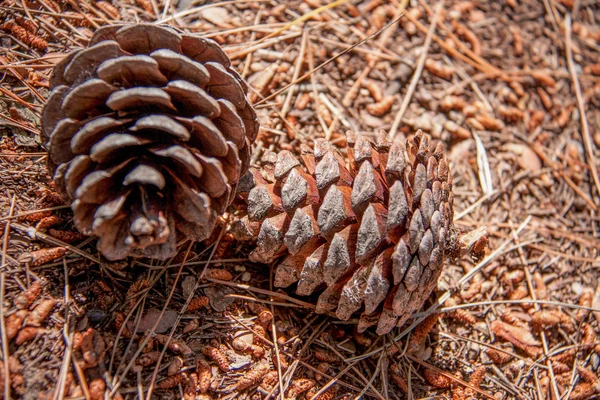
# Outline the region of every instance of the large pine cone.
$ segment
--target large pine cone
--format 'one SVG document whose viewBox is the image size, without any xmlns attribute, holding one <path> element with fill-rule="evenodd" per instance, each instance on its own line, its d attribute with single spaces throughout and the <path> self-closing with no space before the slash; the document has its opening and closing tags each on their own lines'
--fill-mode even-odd
<svg viewBox="0 0 600 400">
<path fill-rule="evenodd" d="M 247 86 L 231 66 L 229 58 L 214 41 L 160 26 L 141 24 L 105 26 L 96 31 L 87 49 L 73 52 L 55 67 L 51 82 L 52 92 L 42 113 L 43 137 L 49 153 L 48 163 L 57 188 L 66 199 L 71 200 L 75 224 L 84 234 L 99 236 L 98 249 L 109 259 L 114 260 L 133 255 L 164 259 L 176 253 L 176 230 L 195 241 L 205 239 L 212 231 L 217 215 L 221 214 L 233 199 L 239 178 L 247 171 L 252 144 L 259 129 L 256 114 L 246 98 Z"/>
<path fill-rule="evenodd" d="M 357 327 L 360 332 L 377 323 L 377 334 L 385 334 L 397 325 L 402 325 L 412 314 L 420 309 L 435 287 L 445 257 L 454 244 L 452 179 L 441 143 L 433 147 L 429 136 L 420 132 L 406 140 L 402 139 L 391 142 L 383 131 L 375 144 L 361 136 L 348 133 L 348 169 L 341 155 L 324 139 L 317 140 L 313 151 L 304 147 L 300 160 L 287 151 L 282 151 L 260 170 L 251 169 L 240 182 L 239 190 L 243 197 L 247 196 L 248 214 L 234 223 L 233 232 L 241 239 L 257 237 L 256 247 L 250 255 L 251 261 L 268 263 L 285 254 L 275 273 L 275 287 L 286 287 L 298 281 L 296 292 L 300 295 L 309 295 L 317 289 L 327 287 L 318 298 L 316 310 L 321 313 L 334 311 L 338 318 L 345 320 L 365 305 Z"/>
</svg>

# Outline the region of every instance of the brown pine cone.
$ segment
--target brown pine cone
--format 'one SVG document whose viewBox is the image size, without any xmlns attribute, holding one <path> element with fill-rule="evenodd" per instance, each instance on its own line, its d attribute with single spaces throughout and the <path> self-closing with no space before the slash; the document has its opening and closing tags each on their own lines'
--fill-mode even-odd
<svg viewBox="0 0 600 400">
<path fill-rule="evenodd" d="M 360 332 L 377 323 L 377 334 L 385 334 L 397 325 L 402 325 L 412 314 L 420 309 L 436 285 L 446 255 L 458 248 L 453 225 L 453 204 L 452 181 L 442 144 L 432 145 L 429 136 L 420 131 L 407 140 L 401 139 L 391 142 L 383 131 L 374 144 L 361 135 L 348 134 L 348 166 L 341 155 L 324 139 L 317 139 L 313 151 L 304 147 L 299 160 L 286 150 L 266 162 L 261 171 L 253 168 L 240 180 L 239 192 L 247 201 L 248 215 L 236 221 L 233 227 L 234 234 L 241 239 L 257 238 L 257 243 L 249 258 L 255 262 L 269 263 L 284 255 L 275 272 L 275 287 L 287 287 L 297 282 L 296 294 L 309 295 L 318 289 L 325 288 L 318 298 L 316 312 L 333 312 L 344 321 L 364 306 L 358 327 Z"/>
<path fill-rule="evenodd" d="M 71 53 L 55 67 L 51 81 L 52 92 L 42 113 L 43 137 L 48 150 L 48 164 L 57 188 L 72 204 L 75 225 L 83 234 L 99 236 L 98 248 L 108 259 L 115 260 L 131 255 L 165 259 L 176 253 L 176 230 L 194 240 L 203 240 L 212 232 L 216 218 L 232 201 L 239 178 L 247 171 L 252 144 L 259 129 L 256 114 L 246 98 L 247 87 L 240 76 L 232 69 L 229 58 L 214 41 L 166 27 L 148 24 L 107 26 L 99 29 L 90 41 L 88 48 Z"/>
</svg>

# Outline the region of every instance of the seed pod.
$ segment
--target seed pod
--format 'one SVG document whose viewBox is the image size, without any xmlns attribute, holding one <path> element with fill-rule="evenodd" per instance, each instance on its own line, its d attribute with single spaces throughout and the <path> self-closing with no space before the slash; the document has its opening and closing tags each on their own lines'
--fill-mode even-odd
<svg viewBox="0 0 600 400">
<path fill-rule="evenodd" d="M 15 341 L 15 345 L 19 346 L 24 343 L 35 339 L 39 332 L 39 328 L 37 327 L 25 327 L 19 331 L 16 337 Z"/>
<path fill-rule="evenodd" d="M 256 345 L 262 346 L 266 343 L 264 339 L 268 340 L 269 336 L 263 326 L 255 324 L 253 327 L 253 332 L 254 330 L 255 334 L 253 338 L 253 343 Z"/>
<path fill-rule="evenodd" d="M 67 231 L 63 230 L 49 229 L 48 234 L 53 237 L 63 242 L 70 244 L 80 242 L 85 239 L 85 235 L 78 232 Z"/>
<path fill-rule="evenodd" d="M 198 377 L 196 373 L 190 373 L 188 377 L 188 379 L 185 386 L 183 390 L 184 396 L 182 397 L 186 400 L 191 399 L 197 399 L 196 395 L 198 391 Z"/>
<path fill-rule="evenodd" d="M 579 300 L 579 305 L 585 307 L 591 308 L 592 306 L 594 295 L 593 291 L 588 289 L 583 292 Z M 587 318 L 591 311 L 587 309 L 577 309 L 575 319 L 578 322 L 582 322 Z"/>
<path fill-rule="evenodd" d="M 500 317 L 503 321 L 511 325 L 520 327 L 524 328 L 528 328 L 528 324 L 525 320 L 521 319 L 524 318 L 517 313 L 508 310 L 504 312 L 503 312 Z"/>
<path fill-rule="evenodd" d="M 156 341 L 160 344 L 163 345 L 168 342 L 168 349 L 177 354 L 179 354 L 185 357 L 189 356 L 193 354 L 193 350 L 182 340 L 170 338 L 172 339 L 169 342 L 169 336 L 161 334 L 156 334 L 155 337 Z"/>
<path fill-rule="evenodd" d="M 208 347 L 203 348 L 202 352 L 208 357 L 215 362 L 220 369 L 224 372 L 228 372 L 230 370 L 230 366 L 229 362 L 227 358 L 220 349 L 210 346 L 206 346 Z"/>
<path fill-rule="evenodd" d="M 276 371 L 269 371 L 263 378 L 263 379 L 261 383 L 261 387 L 269 391 L 277 384 L 278 380 L 278 372 Z"/>
<path fill-rule="evenodd" d="M 486 130 L 495 131 L 501 131 L 504 127 L 504 123 L 500 120 L 487 115 L 478 114 L 475 118 L 477 122 L 479 122 Z"/>
<path fill-rule="evenodd" d="M 150 352 L 140 355 L 140 357 L 136 360 L 136 364 L 140 365 L 144 367 L 156 364 L 156 363 L 160 357 L 161 352 L 159 351 L 152 351 L 154 352 Z"/>
<path fill-rule="evenodd" d="M 197 389 L 200 393 L 204 393 L 208 392 L 212 378 L 212 372 L 210 367 L 206 361 L 202 359 L 197 359 L 196 364 L 196 372 L 198 379 Z"/>
<path fill-rule="evenodd" d="M 88 48 L 71 53 L 55 67 L 50 85 L 53 90 L 42 112 L 42 138 L 48 149 L 48 164 L 58 191 L 71 203 L 76 227 L 84 234 L 99 236 L 98 249 L 110 260 L 122 259 L 130 255 L 166 259 L 176 255 L 176 231 L 195 241 L 205 240 L 212 231 L 217 217 L 231 203 L 239 177 L 247 170 L 250 158 L 250 147 L 259 129 L 256 115 L 246 98 L 247 87 L 239 75 L 232 69 L 230 60 L 214 41 L 168 27 L 148 24 L 102 26 L 92 38 Z"/>
<path fill-rule="evenodd" d="M 16 297 L 15 302 L 15 306 L 20 309 L 28 308 L 38 297 L 42 290 L 42 285 L 40 280 L 37 280 L 32 283 L 30 287 Z"/>
<path fill-rule="evenodd" d="M 5 324 L 7 339 L 10 340 L 16 337 L 21 328 L 26 317 L 28 316 L 29 312 L 28 310 L 19 310 L 5 318 L 6 320 Z"/>
<path fill-rule="evenodd" d="M 533 313 L 531 317 L 533 325 L 541 329 L 558 325 L 566 331 L 569 332 L 574 332 L 574 325 L 567 314 L 557 310 L 542 310 Z"/>
<path fill-rule="evenodd" d="M 441 388 L 443 389 L 451 387 L 453 383 L 453 380 L 447 376 L 440 373 L 431 369 L 427 368 L 423 370 L 423 376 L 428 383 L 437 388 Z"/>
<path fill-rule="evenodd" d="M 414 352 L 418 350 L 423 344 L 427 336 L 439 318 L 439 314 L 431 314 L 425 318 L 422 322 L 417 325 L 411 335 L 409 345 L 409 351 Z"/>
<path fill-rule="evenodd" d="M 44 39 L 34 33 L 30 33 L 24 28 L 19 25 L 14 21 L 7 21 L 2 25 L 2 29 L 9 32 L 16 38 L 20 41 L 38 50 L 45 52 L 48 47 L 48 42 Z"/>
<path fill-rule="evenodd" d="M 60 218 L 54 215 L 52 215 L 42 219 L 36 224 L 35 229 L 41 232 L 45 232 L 48 228 L 58 225 L 61 221 Z"/>
<path fill-rule="evenodd" d="M 290 387 L 287 393 L 287 398 L 295 398 L 303 393 L 307 391 L 316 385 L 316 383 L 313 379 L 301 378 L 296 379 L 292 380 Z"/>
<path fill-rule="evenodd" d="M 65 255 L 66 253 L 66 248 L 62 247 L 56 247 L 50 248 L 42 249 L 27 253 L 25 253 L 18 257 L 18 261 L 22 263 L 26 263 L 33 267 L 42 265 L 57 259 Z"/>
<path fill-rule="evenodd" d="M 508 362 L 513 358 L 510 354 L 503 352 L 501 352 L 492 348 L 487 348 L 485 352 L 490 359 L 491 359 L 493 363 L 498 365 L 500 364 L 504 364 Z"/>
<path fill-rule="evenodd" d="M 109 2 L 107 1 L 97 1 L 95 4 L 100 10 L 110 18 L 114 20 L 120 20 L 120 14 L 118 9 Z"/>
<path fill-rule="evenodd" d="M 174 387 L 178 385 L 186 383 L 188 379 L 186 375 L 183 373 L 179 373 L 181 374 L 170 376 L 169 376 L 164 380 L 158 383 L 157 386 L 158 389 L 169 389 Z"/>
<path fill-rule="evenodd" d="M 465 324 L 471 325 L 476 324 L 477 320 L 469 311 L 464 309 L 459 308 L 447 313 L 447 315 L 453 319 Z M 450 297 L 444 304 L 445 307 L 452 307 L 457 305 L 458 301 L 454 297 Z"/>
<path fill-rule="evenodd" d="M 388 113 L 396 100 L 394 96 L 385 96 L 381 101 L 366 105 L 366 109 L 371 115 L 375 116 L 380 117 Z"/>
<path fill-rule="evenodd" d="M 361 346 L 365 347 L 369 347 L 372 343 L 372 339 L 365 334 L 354 330 L 353 335 L 354 340 Z"/>
<path fill-rule="evenodd" d="M 441 62 L 437 62 L 429 58 L 425 61 L 424 66 L 427 71 L 433 75 L 446 80 L 450 80 L 456 71 L 454 67 L 445 65 Z"/>
<path fill-rule="evenodd" d="M 250 302 L 248 306 L 252 312 L 256 314 L 257 318 L 256 323 L 262 327 L 265 327 L 270 324 L 273 319 L 273 314 L 268 308 L 263 305 L 259 303 Z"/>
<path fill-rule="evenodd" d="M 104 393 L 106 389 L 106 385 L 105 381 L 101 378 L 97 378 L 99 379 L 94 379 L 89 385 L 89 391 L 90 399 L 95 400 L 100 400 L 104 398 Z"/>
<path fill-rule="evenodd" d="M 235 338 L 232 343 L 232 347 L 237 350 L 251 355 L 255 358 L 258 359 L 262 358 L 265 354 L 265 349 L 259 346 L 254 345 L 246 342 L 241 338 Z"/>
<path fill-rule="evenodd" d="M 192 312 L 198 310 L 202 308 L 208 307 L 209 303 L 209 298 L 206 296 L 199 296 L 194 298 L 193 298 L 186 309 L 186 312 Z"/>
<path fill-rule="evenodd" d="M 335 363 L 340 361 L 339 357 L 331 351 L 322 349 L 315 349 L 313 353 L 314 356 L 318 361 L 330 363 Z"/>
<path fill-rule="evenodd" d="M 214 279 L 226 281 L 231 281 L 233 278 L 232 274 L 228 271 L 223 269 L 207 269 L 204 275 L 205 280 L 206 279 Z"/>
<path fill-rule="evenodd" d="M 285 355 L 281 353 L 280 352 L 278 358 L 276 352 L 273 351 L 271 355 L 272 362 L 275 368 L 280 368 L 282 372 L 284 372 L 288 369 L 289 365 L 289 364 Z"/>
<path fill-rule="evenodd" d="M 25 221 L 26 222 L 38 222 L 44 218 L 51 216 L 52 216 L 52 211 L 38 211 L 40 212 L 35 212 L 31 214 L 24 215 L 17 217 L 17 220 L 21 222 Z"/>
<path fill-rule="evenodd" d="M 510 342 L 524 351 L 530 356 L 537 357 L 542 352 L 541 343 L 534 338 L 530 331 L 524 328 L 512 326 L 512 325 L 496 320 L 491 323 L 492 332 L 496 335 Z"/>
<path fill-rule="evenodd" d="M 548 74 L 547 72 L 543 71 L 532 71 L 530 74 L 533 79 L 540 85 L 545 86 L 543 87 L 555 88 L 556 86 L 556 82 L 553 77 Z"/>
<path fill-rule="evenodd" d="M 570 400 L 585 400 L 590 398 L 597 392 L 594 384 L 585 382 L 577 384 L 571 393 L 569 397 Z"/>
<path fill-rule="evenodd" d="M 321 373 L 315 373 L 315 379 L 320 382 L 322 382 L 328 379 L 324 374 L 329 374 L 329 372 L 331 368 L 331 364 L 330 364 L 326 362 L 320 362 L 317 366 L 317 370 Z"/>
<path fill-rule="evenodd" d="M 463 98 L 456 96 L 446 96 L 441 100 L 440 105 L 440 110 L 446 112 L 454 110 L 457 111 L 462 111 L 468 104 Z"/>
<path fill-rule="evenodd" d="M 401 375 L 400 371 L 400 367 L 396 364 L 391 364 L 389 368 L 389 370 L 390 376 L 393 382 L 400 388 L 403 393 L 408 393 L 408 385 L 405 378 Z"/>
<path fill-rule="evenodd" d="M 507 122 L 511 122 L 515 123 L 524 119 L 525 117 L 525 113 L 517 108 L 513 107 L 507 107 L 501 106 L 498 110 L 500 114 Z"/>
<path fill-rule="evenodd" d="M 179 373 L 183 365 L 183 359 L 180 358 L 182 357 L 177 357 L 173 358 L 167 370 L 167 375 L 170 376 L 177 375 L 175 374 Z"/>
<path fill-rule="evenodd" d="M 267 364 L 263 363 L 258 363 L 253 369 L 243 375 L 236 385 L 236 389 L 239 391 L 244 390 L 261 382 L 264 376 L 269 372 L 269 368 Z"/>
<path fill-rule="evenodd" d="M 600 76 L 600 63 L 595 63 L 597 64 L 591 64 L 584 67 L 584 73 L 593 75 L 598 76 Z"/>
<path fill-rule="evenodd" d="M 39 327 L 42 323 L 50 314 L 52 310 L 56 304 L 56 301 L 52 299 L 42 301 L 39 305 L 36 306 L 27 319 L 27 325 L 31 326 L 35 326 Z"/>
<path fill-rule="evenodd" d="M 305 396 L 305 397 L 309 399 L 320 400 L 331 400 L 335 398 L 338 390 L 336 386 L 331 386 L 323 392 L 323 393 L 316 397 L 314 396 L 321 390 L 315 387 L 314 387 L 307 392 Z"/>
</svg>

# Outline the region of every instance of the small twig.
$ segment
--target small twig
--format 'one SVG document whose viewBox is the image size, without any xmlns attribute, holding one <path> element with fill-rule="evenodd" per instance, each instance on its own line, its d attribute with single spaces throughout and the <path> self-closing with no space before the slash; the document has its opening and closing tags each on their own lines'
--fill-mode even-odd
<svg viewBox="0 0 600 400">
<path fill-rule="evenodd" d="M 573 61 L 572 38 L 571 16 L 568 14 L 565 19 L 566 51 L 567 62 L 568 68 L 572 78 L 573 88 L 575 92 L 581 121 L 581 133 L 583 142 L 587 155 L 589 167 L 598 193 L 600 195 L 600 178 L 597 169 L 597 165 L 598 165 L 593 153 L 591 137 L 585 112 L 585 106 L 580 85 Z"/>
<path fill-rule="evenodd" d="M 66 322 L 63 327 L 63 336 L 65 343 L 65 351 L 57 383 L 57 389 L 55 390 L 53 399 L 57 400 L 65 398 L 65 389 L 66 391 L 65 383 L 72 357 L 73 346 L 72 337 L 69 331 L 69 305 L 71 302 L 70 287 L 68 277 L 68 266 L 65 258 L 63 256 L 63 270 L 65 278 L 64 294 L 65 300 L 65 320 Z"/>
<path fill-rule="evenodd" d="M 2 354 L 4 362 L 4 398 L 10 400 L 10 393 L 11 389 L 10 382 L 10 373 L 8 365 L 9 361 L 9 349 L 5 323 L 4 311 L 5 285 L 5 268 L 0 268 L 0 325 L 2 344 Z M 8 247 L 8 240 L 11 224 L 7 223 L 4 230 L 3 246 L 2 250 L 1 265 L 4 266 L 6 262 L 7 251 Z M 13 193 L 9 212 L 9 216 L 12 216 L 15 206 L 16 193 Z"/>
<path fill-rule="evenodd" d="M 435 13 L 428 30 L 418 63 L 406 93 L 404 96 L 400 109 L 397 113 L 389 132 L 390 137 L 395 137 L 403 117 L 410 103 L 417 85 L 420 79 L 432 40 L 440 15 L 445 0 L 442 0 L 437 4 Z"/>
<path fill-rule="evenodd" d="M 481 187 L 485 195 L 487 195 L 494 192 L 493 182 L 492 180 L 490 167 L 486 149 L 478 134 L 475 132 L 471 132 L 476 144 L 478 173 Z"/>
<path fill-rule="evenodd" d="M 171 3 L 171 0 L 166 0 L 163 8 L 163 12 L 161 18 L 162 20 L 166 19 Z"/>
<path fill-rule="evenodd" d="M 600 308 L 589 307 L 576 304 L 547 300 L 538 300 L 526 299 L 516 300 L 505 299 L 501 300 L 492 300 L 470 303 L 459 304 L 449 307 L 444 307 L 438 310 L 441 312 L 449 312 L 458 309 L 473 308 L 483 306 L 503 305 L 514 304 L 536 304 L 567 308 L 571 308 L 577 310 L 586 310 L 594 312 L 600 312 Z M 417 316 L 424 315 L 424 313 L 418 313 L 414 315 Z"/>
<path fill-rule="evenodd" d="M 241 74 L 242 78 L 246 79 L 250 70 L 251 62 L 252 64 L 253 54 L 255 53 L 249 53 L 246 58 L 246 60 Z M 262 16 L 262 12 L 258 11 L 255 16 L 254 25 L 258 25 Z M 252 42 L 256 40 L 256 30 L 254 30 L 251 34 L 250 41 Z"/>
<path fill-rule="evenodd" d="M 294 73 L 292 77 L 292 81 L 297 80 L 300 74 L 304 60 L 304 56 L 306 51 L 308 40 L 308 30 L 304 29 L 302 35 L 300 48 L 296 63 L 294 67 Z M 286 117 L 289 111 L 292 99 L 295 93 L 296 85 L 289 88 L 291 89 L 287 93 L 285 100 L 281 109 L 281 116 Z"/>
<path fill-rule="evenodd" d="M 231 287 L 236 288 L 274 297 L 280 298 L 299 305 L 305 308 L 314 309 L 315 305 L 291 297 L 281 293 L 253 287 L 249 285 L 215 279 L 207 277 L 204 279 L 210 282 L 216 283 Z"/>
</svg>

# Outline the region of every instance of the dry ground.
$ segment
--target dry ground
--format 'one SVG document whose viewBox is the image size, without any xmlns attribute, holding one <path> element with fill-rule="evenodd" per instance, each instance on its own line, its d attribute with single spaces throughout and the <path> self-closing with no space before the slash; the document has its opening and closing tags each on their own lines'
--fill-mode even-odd
<svg viewBox="0 0 600 400">
<path fill-rule="evenodd" d="M 600 142 L 600 5 L 590 0 L 539 0 L 410 2 L 398 23 L 406 4 L 398 1 L 337 1 L 322 9 L 326 1 L 227 1 L 220 3 L 186 0 L 125 0 L 103 1 L 3 0 L 0 7 L 0 77 L 0 220 L 3 249 L 0 275 L 2 360 L 0 390 L 14 398 L 204 398 L 372 398 L 591 399 L 599 397 L 600 331 L 600 238 L 598 161 Z M 94 28 L 114 21 L 160 21 L 208 36 L 221 43 L 252 87 L 263 128 L 256 143 L 256 163 L 267 150 L 292 149 L 323 136 L 340 145 L 348 128 L 370 135 L 381 129 L 407 135 L 420 128 L 446 143 L 454 178 L 456 225 L 466 230 L 486 224 L 490 235 L 488 256 L 477 265 L 467 260 L 447 266 L 429 308 L 387 337 L 355 334 L 352 321 L 342 323 L 310 312 L 310 299 L 295 299 L 292 292 L 271 292 L 269 267 L 248 263 L 245 249 L 224 236 L 215 243 L 182 244 L 182 256 L 165 267 L 142 259 L 109 264 L 96 252 L 93 241 L 74 232 L 69 209 L 55 196 L 45 168 L 45 153 L 39 142 L 39 117 L 52 65 L 70 50 L 85 45 Z"/>
</svg>

